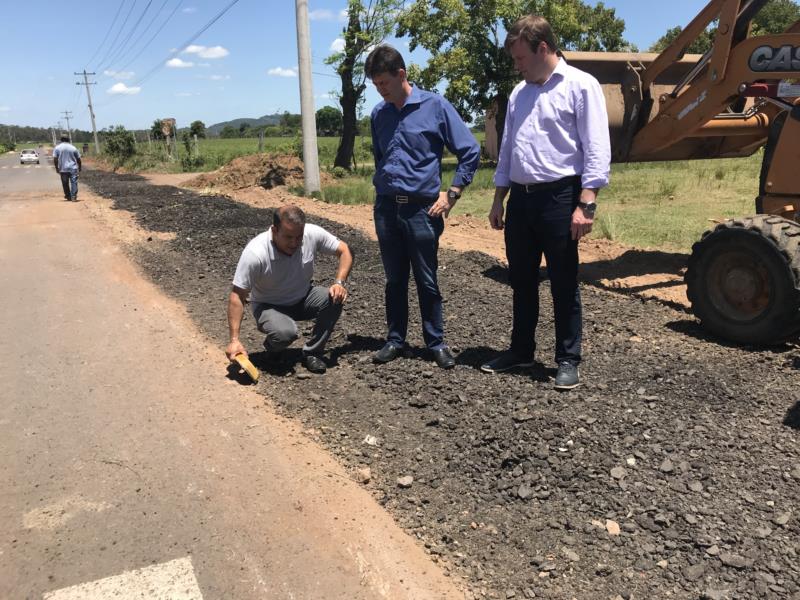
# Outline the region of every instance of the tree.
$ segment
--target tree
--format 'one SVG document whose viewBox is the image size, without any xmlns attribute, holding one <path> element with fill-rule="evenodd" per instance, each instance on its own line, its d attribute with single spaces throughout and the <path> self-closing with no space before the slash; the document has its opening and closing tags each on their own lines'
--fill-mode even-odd
<svg viewBox="0 0 800 600">
<path fill-rule="evenodd" d="M 221 138 L 225 138 L 227 139 L 239 137 L 239 133 L 237 129 L 230 125 L 225 125 L 219 134 Z"/>
<path fill-rule="evenodd" d="M 363 102 L 363 96 L 366 86 L 363 64 L 369 49 L 382 42 L 394 29 L 404 0 L 368 0 L 365 5 L 364 0 L 348 0 L 348 23 L 343 31 L 344 49 L 328 57 L 325 62 L 335 67 L 341 79 L 341 92 L 339 102 L 342 108 L 342 134 L 333 165 L 350 170 L 353 157 L 355 138 L 357 134 L 357 114 L 359 105 Z"/>
<path fill-rule="evenodd" d="M 316 127 L 318 136 L 332 136 L 341 135 L 342 131 L 342 113 L 337 108 L 330 106 L 326 106 L 316 111 Z"/>
<path fill-rule="evenodd" d="M 251 127 L 252 126 L 248 123 L 245 122 L 240 124 L 238 131 L 239 133 L 239 137 L 248 137 L 250 133 Z"/>
<path fill-rule="evenodd" d="M 196 135 L 199 138 L 206 138 L 206 127 L 202 120 L 196 120 L 191 123 L 190 128 L 189 134 L 192 136 Z"/>
<path fill-rule="evenodd" d="M 605 8 L 601 1 L 594 7 L 579 0 L 564 0 L 560 2 L 549 0 L 415 0 L 399 19 L 398 36 L 410 36 L 410 49 L 425 48 L 431 55 L 425 68 L 413 66 L 409 69 L 410 78 L 424 88 L 433 89 L 443 80 L 448 83 L 444 94 L 468 123 L 472 113 L 483 112 L 496 104 L 496 129 L 499 142 L 502 138 L 509 95 L 520 79 L 503 47 L 506 31 L 521 17 L 527 14 L 540 14 L 551 23 L 561 50 L 618 51 L 630 47 L 623 38 L 624 21 L 616 17 L 614 9 Z"/>
<path fill-rule="evenodd" d="M 162 128 L 162 121 L 159 119 L 155 119 L 150 129 L 150 134 L 154 140 L 164 140 L 165 138 Z"/>
<path fill-rule="evenodd" d="M 762 35 L 782 33 L 792 24 L 800 18 L 800 6 L 794 0 L 769 0 L 765 5 L 753 18 L 751 24 L 751 35 Z M 686 48 L 686 52 L 703 54 L 711 48 L 716 34 L 716 26 L 711 26 L 706 30 Z M 683 27 L 677 26 L 670 29 L 650 47 L 650 52 L 661 52 L 673 42 L 683 30 Z"/>
<path fill-rule="evenodd" d="M 104 148 L 106 153 L 115 159 L 118 164 L 120 164 L 135 154 L 136 150 L 134 135 L 123 126 L 118 124 L 118 126 L 109 128 L 103 130 L 104 136 Z"/>
<path fill-rule="evenodd" d="M 281 130 L 281 135 L 292 135 L 297 133 L 300 131 L 302 123 L 302 118 L 300 114 L 292 114 L 286 111 L 280 116 L 279 123 Z"/>
</svg>

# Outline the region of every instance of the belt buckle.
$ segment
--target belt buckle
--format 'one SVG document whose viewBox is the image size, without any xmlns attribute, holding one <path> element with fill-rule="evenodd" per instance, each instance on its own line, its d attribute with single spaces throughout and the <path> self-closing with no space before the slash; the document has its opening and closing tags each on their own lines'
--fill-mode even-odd
<svg viewBox="0 0 800 600">
<path fill-rule="evenodd" d="M 537 184 L 524 184 L 525 192 L 529 194 L 534 192 Z"/>
<path fill-rule="evenodd" d="M 395 197 L 395 199 L 396 203 L 401 204 L 406 204 L 410 201 L 409 200 L 408 196 L 403 195 L 399 195 Z"/>
</svg>

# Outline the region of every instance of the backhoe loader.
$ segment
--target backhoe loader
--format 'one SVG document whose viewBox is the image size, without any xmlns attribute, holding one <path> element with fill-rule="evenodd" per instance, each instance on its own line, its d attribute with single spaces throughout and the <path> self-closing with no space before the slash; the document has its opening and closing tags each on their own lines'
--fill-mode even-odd
<svg viewBox="0 0 800 600">
<path fill-rule="evenodd" d="M 789 339 L 800 332 L 800 87 L 800 20 L 778 35 L 751 36 L 751 21 L 768 0 L 712 0 L 661 54 L 564 52 L 567 62 L 594 75 L 602 85 L 607 104 L 614 162 L 635 162 L 740 157 L 749 156 L 763 148 L 763 160 L 753 216 L 721 222 L 694 244 L 684 279 L 693 312 L 707 330 L 724 339 L 746 344 L 771 344 Z M 712 48 L 702 55 L 687 55 L 683 51 L 709 27 L 716 25 Z"/>
</svg>

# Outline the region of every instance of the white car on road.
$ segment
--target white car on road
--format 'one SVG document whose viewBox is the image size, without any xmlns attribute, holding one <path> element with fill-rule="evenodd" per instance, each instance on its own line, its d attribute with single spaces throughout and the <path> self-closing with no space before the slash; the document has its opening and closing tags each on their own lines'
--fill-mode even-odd
<svg viewBox="0 0 800 600">
<path fill-rule="evenodd" d="M 21 164 L 31 163 L 40 164 L 40 160 L 39 155 L 37 151 L 32 149 L 26 149 L 21 151 L 19 158 Z"/>
</svg>

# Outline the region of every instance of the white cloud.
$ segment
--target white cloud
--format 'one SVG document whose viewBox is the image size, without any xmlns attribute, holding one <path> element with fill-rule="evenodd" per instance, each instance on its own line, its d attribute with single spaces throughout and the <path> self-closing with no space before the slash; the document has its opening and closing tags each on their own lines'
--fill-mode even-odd
<svg viewBox="0 0 800 600">
<path fill-rule="evenodd" d="M 200 95 L 198 93 L 184 92 L 178 92 L 174 94 L 176 95 L 174 96 L 181 97 L 188 97 Z"/>
<path fill-rule="evenodd" d="M 345 47 L 345 41 L 341 38 L 336 38 L 331 44 L 329 50 L 335 52 L 342 52 Z"/>
<path fill-rule="evenodd" d="M 221 81 L 228 80 L 230 79 L 230 75 L 211 75 L 208 79 L 215 81 Z"/>
<path fill-rule="evenodd" d="M 0 106 L 0 112 L 7 112 L 11 111 L 11 107 L 7 106 Z"/>
<path fill-rule="evenodd" d="M 297 77 L 297 67 L 292 67 L 287 69 L 280 67 L 276 67 L 268 70 L 268 75 L 284 77 Z"/>
<path fill-rule="evenodd" d="M 125 83 L 119 82 L 110 87 L 107 91 L 108 94 L 117 95 L 133 95 L 137 94 L 141 91 L 141 87 L 136 86 L 128 87 Z"/>
<path fill-rule="evenodd" d="M 342 22 L 344 22 L 348 21 L 349 16 L 348 11 L 347 9 L 341 9 L 339 13 L 338 20 Z"/>
<path fill-rule="evenodd" d="M 197 9 L 196 7 L 184 7 L 181 12 L 187 14 L 195 13 Z"/>
<path fill-rule="evenodd" d="M 308 16 L 310 21 L 334 20 L 334 14 L 331 10 L 325 9 L 317 9 L 309 12 Z"/>
<path fill-rule="evenodd" d="M 121 71 L 105 70 L 104 75 L 120 80 L 127 80 L 132 78 L 136 74 L 132 71 Z"/>
<path fill-rule="evenodd" d="M 185 54 L 195 54 L 204 59 L 213 59 L 222 58 L 229 55 L 229 51 L 225 48 L 221 46 L 208 47 L 199 45 L 190 45 L 182 51 Z"/>
<path fill-rule="evenodd" d="M 194 63 L 185 61 L 179 58 L 174 58 L 166 61 L 166 66 L 172 68 L 189 68 L 194 66 Z"/>
</svg>

